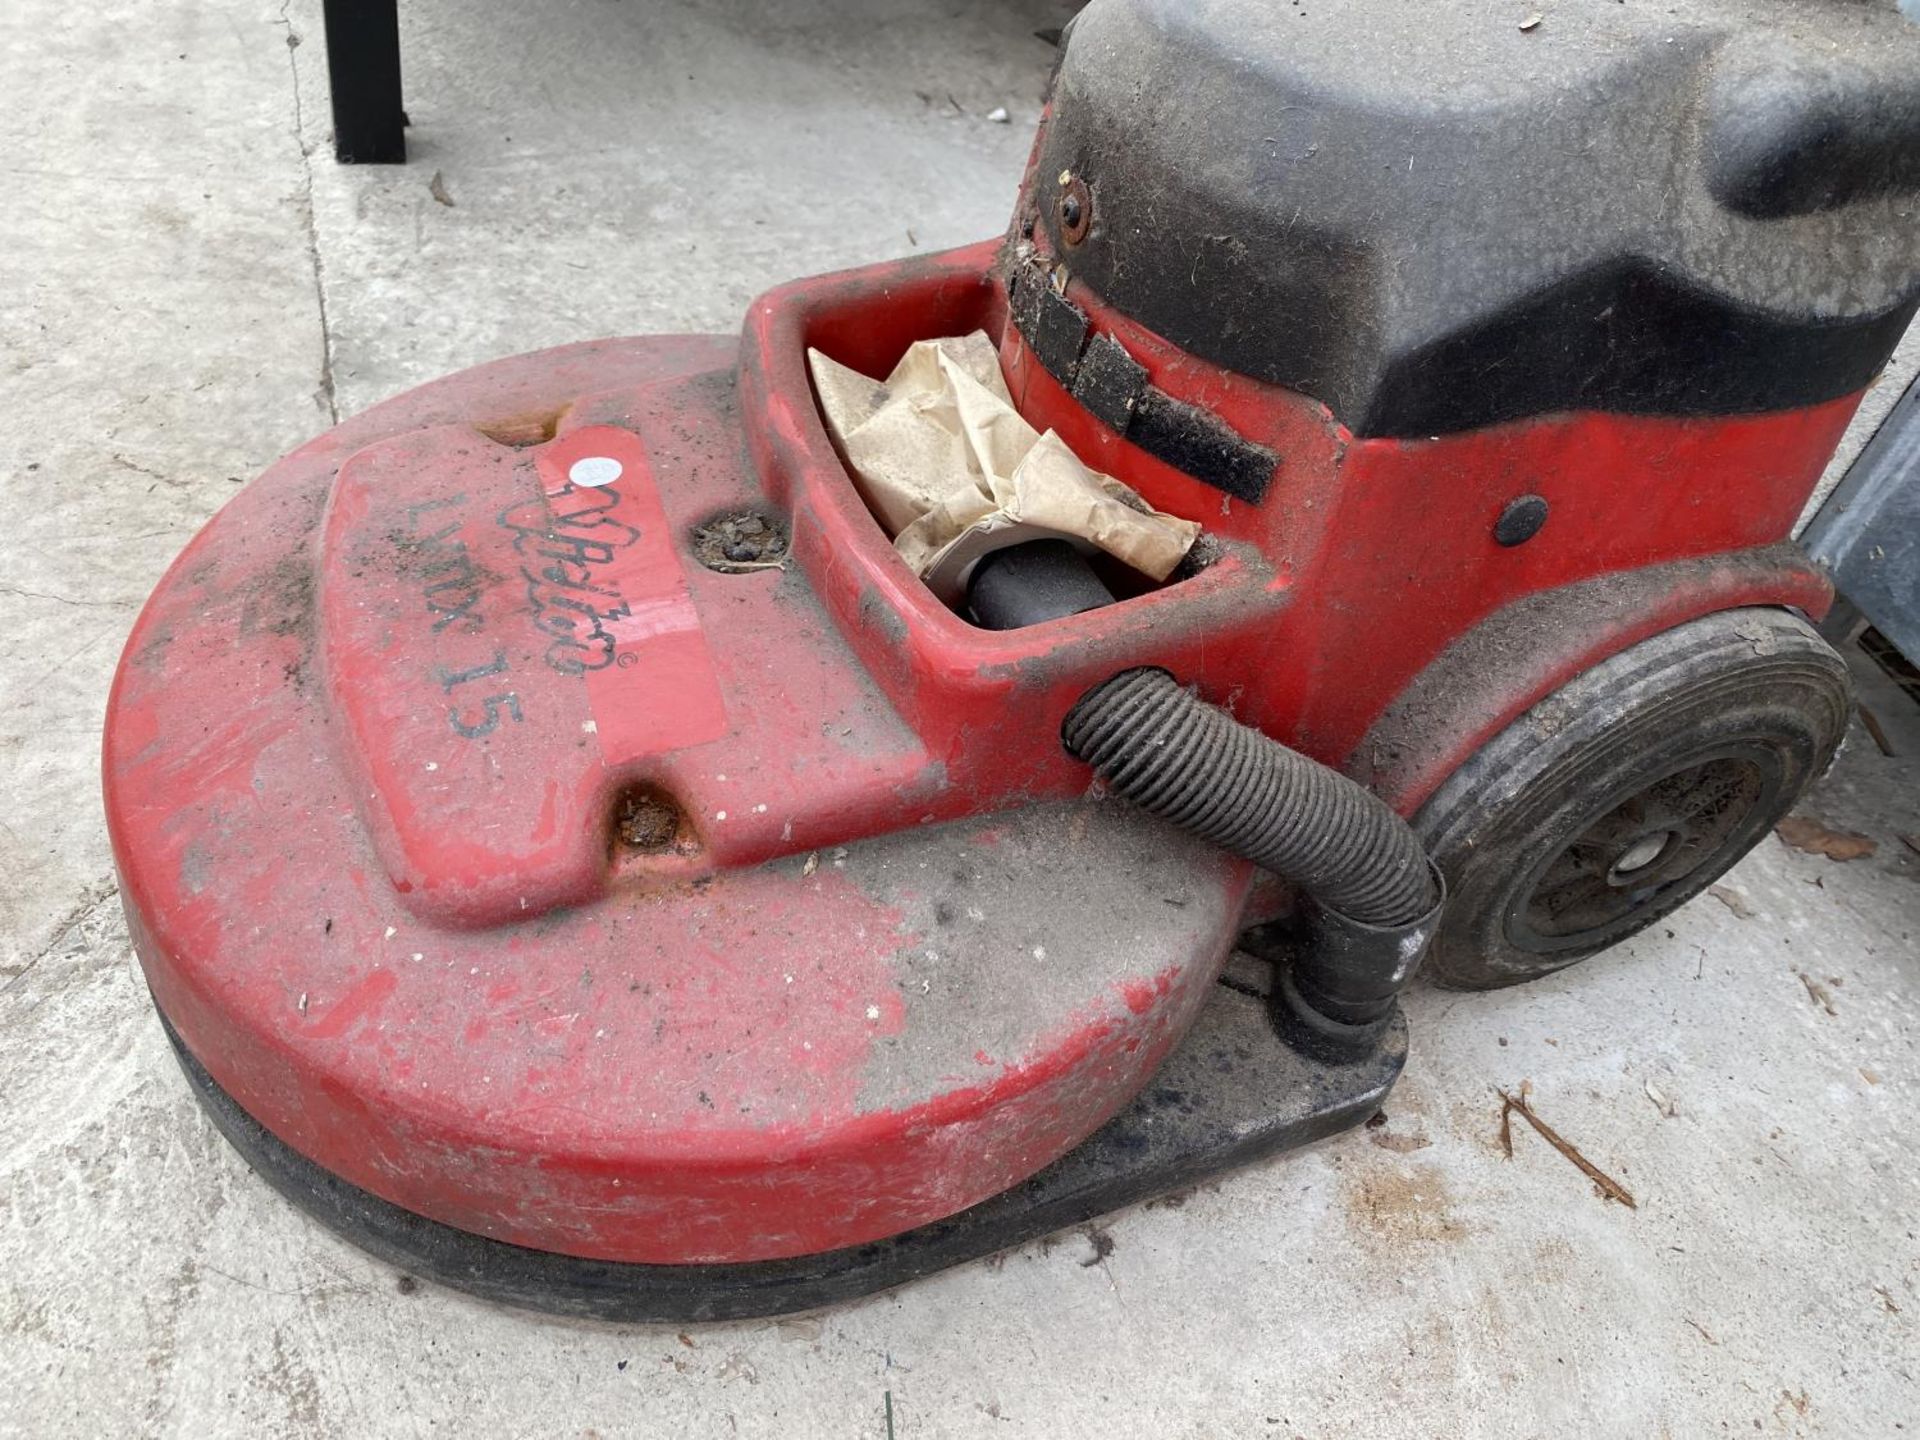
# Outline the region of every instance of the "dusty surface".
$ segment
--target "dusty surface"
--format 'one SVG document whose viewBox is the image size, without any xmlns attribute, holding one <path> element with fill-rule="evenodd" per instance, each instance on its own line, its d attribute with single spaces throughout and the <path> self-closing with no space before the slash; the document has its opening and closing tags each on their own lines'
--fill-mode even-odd
<svg viewBox="0 0 1920 1440">
<path fill-rule="evenodd" d="M 312 1228 L 253 1179 L 198 1116 L 146 1006 L 113 893 L 95 786 L 100 713 L 121 638 L 162 567 L 235 485 L 330 419 L 453 367 L 596 333 L 734 327 L 749 296 L 778 279 L 997 232 L 1010 204 L 1049 51 L 1029 34 L 1064 18 L 1050 2 L 568 3 L 476 7 L 426 0 L 404 6 L 415 163 L 401 170 L 338 170 L 327 157 L 318 4 L 70 5 L 21 0 L 0 43 L 9 204 L 0 208 L 4 533 L 0 549 L 0 1255 L 0 1435 L 874 1435 L 914 1436 L 1910 1435 L 1920 1411 L 1919 1139 L 1920 861 L 1920 724 L 1891 692 L 1872 702 L 1899 755 L 1887 758 L 1861 729 L 1805 814 L 1878 841 L 1874 854 L 1843 863 L 1770 841 L 1710 896 L 1616 956 L 1503 996 L 1415 995 L 1413 1061 L 1384 1124 L 1080 1235 L 807 1320 L 676 1332 L 578 1327 L 495 1310 L 402 1277 Z M 1612 1204 L 1528 1125 L 1501 1155 L 1497 1090 L 1529 1081 L 1537 1114 L 1637 1200 Z"/>
<path fill-rule="evenodd" d="M 694 553 L 703 565 L 723 573 L 782 566 L 788 541 L 779 525 L 756 513 L 738 513 L 720 517 L 694 530 Z"/>
<path fill-rule="evenodd" d="M 627 846 L 644 853 L 661 853 L 672 847 L 680 831 L 682 818 L 676 807 L 656 795 L 644 792 L 628 797 L 620 806 L 616 821 L 619 839 Z"/>
</svg>

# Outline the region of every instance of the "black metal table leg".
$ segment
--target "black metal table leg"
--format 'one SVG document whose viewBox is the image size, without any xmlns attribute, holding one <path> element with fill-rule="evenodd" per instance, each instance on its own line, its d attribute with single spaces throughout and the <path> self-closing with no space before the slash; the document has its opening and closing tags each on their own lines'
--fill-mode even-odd
<svg viewBox="0 0 1920 1440">
<path fill-rule="evenodd" d="M 401 86 L 397 0 L 324 0 L 324 15 L 336 158 L 342 163 L 405 163 L 406 156 Z"/>
</svg>

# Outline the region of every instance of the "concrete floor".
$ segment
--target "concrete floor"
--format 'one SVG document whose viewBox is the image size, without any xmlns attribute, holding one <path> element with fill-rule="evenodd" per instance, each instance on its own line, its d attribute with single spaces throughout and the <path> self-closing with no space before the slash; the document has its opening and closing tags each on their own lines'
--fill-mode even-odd
<svg viewBox="0 0 1920 1440">
<path fill-rule="evenodd" d="M 996 233 L 1009 208 L 1051 51 L 1030 33 L 1065 18 L 1052 0 L 556 0 L 480 7 L 433 0 L 404 5 L 414 163 L 401 170 L 341 170 L 329 159 L 318 4 L 233 0 L 174 5 L 16 0 L 0 42 L 2 412 L 6 528 L 0 549 L 0 1223 L 0 1435 L 884 1435 L 888 1395 L 897 1436 L 1898 1435 L 1920 1426 L 1920 1065 L 1920 856 L 1895 837 L 1920 831 L 1920 722 L 1884 685 L 1870 698 L 1901 754 L 1889 759 L 1860 733 L 1805 810 L 1878 839 L 1875 856 L 1843 865 L 1767 842 L 1711 897 L 1609 958 L 1515 993 L 1412 996 L 1415 1054 L 1386 1123 L 1113 1222 L 1104 1260 L 1078 1235 L 806 1320 L 664 1331 L 568 1325 L 495 1309 L 400 1277 L 307 1223 L 251 1176 L 196 1112 L 146 1003 L 115 893 L 97 798 L 96 758 L 105 690 L 132 614 L 175 551 L 238 484 L 311 432 L 398 389 L 493 356 L 602 333 L 734 328 L 749 296 L 778 279 Z M 1635 1194 L 1638 1210 L 1611 1204 L 1531 1131 L 1502 1158 L 1495 1088 L 1529 1079 L 1539 1112 Z"/>
</svg>

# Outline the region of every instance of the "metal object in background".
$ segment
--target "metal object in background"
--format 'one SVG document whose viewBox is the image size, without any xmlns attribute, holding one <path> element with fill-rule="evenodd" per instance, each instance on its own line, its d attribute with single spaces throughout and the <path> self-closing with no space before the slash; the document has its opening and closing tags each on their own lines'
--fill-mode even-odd
<svg viewBox="0 0 1920 1440">
<path fill-rule="evenodd" d="M 405 117 L 401 95 L 400 43 L 396 0 L 324 0 L 324 16 L 336 159 L 342 163 L 395 164 L 406 162 Z"/>
<path fill-rule="evenodd" d="M 1910 660 L 1920 658 L 1920 378 L 1911 383 L 1800 538 L 1811 559 L 1832 578 L 1835 588 Z"/>
</svg>

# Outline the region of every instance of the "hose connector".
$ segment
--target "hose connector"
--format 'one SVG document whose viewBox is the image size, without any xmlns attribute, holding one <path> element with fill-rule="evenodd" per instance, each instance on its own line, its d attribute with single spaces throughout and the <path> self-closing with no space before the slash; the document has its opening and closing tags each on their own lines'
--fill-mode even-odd
<svg viewBox="0 0 1920 1440">
<path fill-rule="evenodd" d="M 1086 693 L 1063 720 L 1062 739 L 1068 751 L 1094 768 L 1115 791 L 1148 810 L 1291 881 L 1303 894 L 1307 939 L 1282 974 L 1279 992 L 1313 1033 L 1334 1043 L 1369 1043 L 1391 1016 L 1396 996 L 1414 974 L 1444 908 L 1444 885 L 1415 834 L 1401 817 L 1362 785 L 1259 732 L 1198 697 L 1162 668 L 1124 670 Z"/>
</svg>

